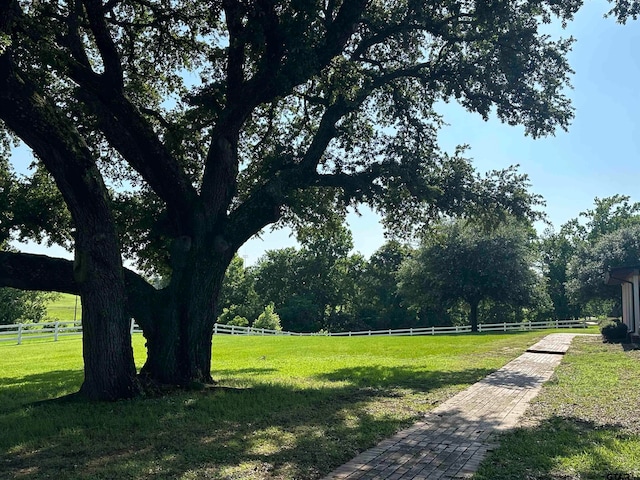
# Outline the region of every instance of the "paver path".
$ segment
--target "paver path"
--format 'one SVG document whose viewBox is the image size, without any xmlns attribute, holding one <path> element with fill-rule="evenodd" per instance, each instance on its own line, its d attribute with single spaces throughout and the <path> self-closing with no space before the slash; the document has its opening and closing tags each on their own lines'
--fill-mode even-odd
<svg viewBox="0 0 640 480">
<path fill-rule="evenodd" d="M 425 416 L 424 420 L 382 442 L 331 473 L 324 480 L 341 479 L 375 479 L 384 480 L 455 479 L 470 478 L 477 469 L 485 455 L 494 445 L 491 438 L 492 434 L 515 426 L 530 402 L 539 392 L 542 384 L 550 378 L 576 334 L 549 334 L 522 355 L 495 372 L 440 405 Z"/>
</svg>

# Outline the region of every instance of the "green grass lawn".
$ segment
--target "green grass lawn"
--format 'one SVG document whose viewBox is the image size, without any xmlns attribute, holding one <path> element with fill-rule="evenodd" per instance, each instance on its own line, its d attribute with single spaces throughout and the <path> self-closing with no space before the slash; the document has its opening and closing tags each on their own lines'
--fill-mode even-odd
<svg viewBox="0 0 640 480">
<path fill-rule="evenodd" d="M 447 398 L 502 366 L 549 331 L 523 333 L 416 337 L 337 338 L 333 337 L 214 337 L 213 372 L 221 387 L 205 391 L 175 393 L 165 397 L 97 404 L 40 402 L 76 391 L 82 380 L 81 339 L 67 337 L 58 342 L 31 341 L 21 345 L 1 345 L 0 397 L 0 478 L 129 479 L 270 479 L 317 478 L 415 420 Z M 144 362 L 143 337 L 134 336 L 136 364 Z"/>
<path fill-rule="evenodd" d="M 81 314 L 82 316 L 80 297 L 72 294 L 61 293 L 56 295 L 56 299 L 47 305 L 47 312 L 46 314 L 47 320 L 74 321 L 74 314 L 76 320 L 81 320 Z"/>
<path fill-rule="evenodd" d="M 601 338 L 576 338 L 552 380 L 546 384 L 525 415 L 524 426 L 501 437 L 501 446 L 485 459 L 474 480 L 543 480 L 569 480 L 640 479 L 640 350 L 625 351 L 620 344 L 603 344 Z"/>
</svg>

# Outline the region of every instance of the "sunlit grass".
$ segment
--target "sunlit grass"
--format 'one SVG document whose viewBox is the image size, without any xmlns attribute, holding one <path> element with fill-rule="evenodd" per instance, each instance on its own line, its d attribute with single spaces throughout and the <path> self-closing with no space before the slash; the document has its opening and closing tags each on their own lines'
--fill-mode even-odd
<svg viewBox="0 0 640 480">
<path fill-rule="evenodd" d="M 46 315 L 48 320 L 52 320 L 56 319 L 62 321 L 68 321 L 81 320 L 82 314 L 80 297 L 72 294 L 61 293 L 56 295 L 55 299 L 47 305 L 47 311 Z"/>
<path fill-rule="evenodd" d="M 279 478 L 315 479 L 422 416 L 445 399 L 497 369 L 549 331 L 531 333 L 410 337 L 329 338 L 325 337 L 215 337 L 212 369 L 220 387 L 205 391 L 175 393 L 165 397 L 96 404 L 48 402 L 33 403 L 75 392 L 82 382 L 81 339 L 67 337 L 58 342 L 33 341 L 20 345 L 0 345 L 3 360 L 0 376 L 0 478 L 122 479 Z M 136 334 L 133 343 L 138 367 L 144 362 L 144 338 Z"/>
<path fill-rule="evenodd" d="M 487 458 L 474 478 L 481 480 L 533 479 L 566 480 L 600 480 L 608 478 L 640 478 L 640 350 L 625 350 L 620 344 L 604 344 L 597 338 L 575 338 L 572 348 L 556 371 L 556 375 L 544 388 L 525 415 L 527 426 L 502 436 L 500 448 Z"/>
</svg>

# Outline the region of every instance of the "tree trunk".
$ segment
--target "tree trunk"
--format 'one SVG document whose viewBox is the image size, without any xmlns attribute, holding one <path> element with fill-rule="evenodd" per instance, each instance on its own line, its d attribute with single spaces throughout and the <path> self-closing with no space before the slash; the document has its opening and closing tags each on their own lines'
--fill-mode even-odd
<svg viewBox="0 0 640 480">
<path fill-rule="evenodd" d="M 469 320 L 471 327 L 471 331 L 473 332 L 477 332 L 478 330 L 478 311 L 479 301 L 473 301 L 475 302 L 470 302 L 470 309 Z"/>
<path fill-rule="evenodd" d="M 89 238 L 79 232 L 76 247 L 76 255 L 74 263 L 74 277 L 79 287 L 83 308 L 83 337 L 84 381 L 79 393 L 90 400 L 112 400 L 134 397 L 139 391 L 135 378 L 136 374 L 130 335 L 130 321 L 126 313 L 126 294 L 124 286 L 124 279 L 117 243 L 110 246 L 106 236 L 93 236 Z"/>
<path fill-rule="evenodd" d="M 140 373 L 145 379 L 161 384 L 188 387 L 201 384 L 213 383 L 211 372 L 212 338 L 213 328 L 216 318 L 216 306 L 226 269 L 233 255 L 229 253 L 221 255 L 199 249 L 189 253 L 189 260 L 179 268 L 174 268 L 170 285 L 161 291 L 153 328 L 145 332 L 148 358 Z"/>
<path fill-rule="evenodd" d="M 26 72 L 17 68 L 11 55 L 13 51 L 8 49 L 0 57 L 0 117 L 6 127 L 20 137 L 36 154 L 52 176 L 71 214 L 76 229 L 75 240 L 76 254 L 73 270 L 73 276 L 83 300 L 83 349 L 85 377 L 80 393 L 91 400 L 111 400 L 130 397 L 135 394 L 135 368 L 126 312 L 127 305 L 119 243 L 107 189 L 86 141 L 52 99 L 39 93 L 38 83 Z"/>
</svg>

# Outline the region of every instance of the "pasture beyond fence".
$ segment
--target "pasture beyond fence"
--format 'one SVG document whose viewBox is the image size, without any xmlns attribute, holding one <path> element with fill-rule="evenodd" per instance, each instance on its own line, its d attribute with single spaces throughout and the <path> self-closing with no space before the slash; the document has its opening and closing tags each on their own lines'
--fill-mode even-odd
<svg viewBox="0 0 640 480">
<path fill-rule="evenodd" d="M 471 325 L 393 329 L 353 331 L 347 332 L 333 332 L 301 333 L 249 327 L 215 324 L 213 335 L 274 335 L 297 336 L 371 336 L 376 335 L 399 336 L 412 336 L 465 333 L 471 333 Z M 37 339 L 52 339 L 56 341 L 63 336 L 82 335 L 82 327 L 80 322 L 68 321 L 58 321 L 54 322 L 48 322 L 24 324 L 0 325 L 0 342 L 10 342 L 21 344 L 24 340 Z M 587 328 L 587 320 L 554 320 L 552 321 L 526 322 L 483 324 L 478 325 L 479 332 L 489 332 L 526 331 L 538 329 L 559 328 Z M 143 333 L 139 326 L 132 321 L 131 326 L 131 333 Z"/>
</svg>

